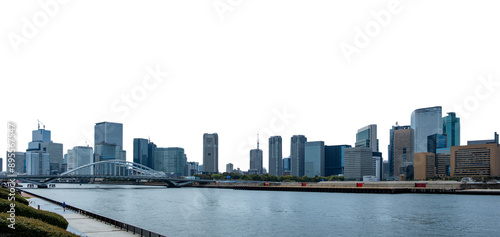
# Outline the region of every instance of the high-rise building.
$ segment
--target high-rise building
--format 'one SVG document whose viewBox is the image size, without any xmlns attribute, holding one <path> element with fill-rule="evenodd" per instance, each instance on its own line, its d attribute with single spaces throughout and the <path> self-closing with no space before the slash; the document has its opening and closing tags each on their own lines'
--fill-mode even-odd
<svg viewBox="0 0 500 237">
<path fill-rule="evenodd" d="M 197 174 L 200 173 L 199 164 L 199 162 L 187 162 L 187 172 L 186 176 L 192 176 Z"/>
<path fill-rule="evenodd" d="M 324 176 L 325 164 L 325 146 L 323 141 L 317 141 L 313 142 L 305 142 L 305 175 L 309 177 Z"/>
<path fill-rule="evenodd" d="M 344 152 L 345 148 L 349 148 L 352 146 L 350 145 L 336 145 L 332 146 L 325 146 L 325 171 L 324 176 L 339 175 L 344 174 Z"/>
<path fill-rule="evenodd" d="M 386 160 L 383 161 L 382 169 L 383 173 L 382 171 L 382 178 L 386 180 L 390 177 L 389 173 L 390 171 L 389 162 Z"/>
<path fill-rule="evenodd" d="M 123 150 L 123 124 L 119 123 L 107 122 L 101 122 L 95 124 L 94 149 L 94 162 L 117 159 L 120 160 L 126 160 L 126 151 Z"/>
<path fill-rule="evenodd" d="M 254 149 L 250 150 L 250 170 L 256 170 L 258 175 L 263 174 L 263 153 L 261 149 L 257 148 L 258 149 Z"/>
<path fill-rule="evenodd" d="M 136 163 L 144 165 L 150 168 L 154 169 L 154 151 L 156 147 L 156 145 L 148 140 L 149 139 L 138 138 L 134 138 L 133 143 L 133 162 Z"/>
<path fill-rule="evenodd" d="M 373 177 L 374 175 L 377 179 L 377 181 L 383 180 L 382 179 L 382 168 L 383 162 L 382 153 L 380 152 L 372 152 L 372 161 Z"/>
<path fill-rule="evenodd" d="M 0 158 L 0 172 L 3 172 L 3 158 Z"/>
<path fill-rule="evenodd" d="M 356 147 L 352 148 L 344 148 L 344 180 L 363 180 L 363 176 L 373 176 L 374 174 L 372 153 L 372 148 L 364 147 Z"/>
<path fill-rule="evenodd" d="M 123 124 L 119 123 L 109 122 L 101 122 L 95 124 L 94 143 L 97 144 L 104 143 L 117 145 L 123 148 Z"/>
<path fill-rule="evenodd" d="M 50 160 L 49 153 L 44 152 L 40 151 L 28 151 L 30 152 L 26 152 L 26 174 L 29 175 L 49 175 L 50 173 Z"/>
<path fill-rule="evenodd" d="M 450 175 L 453 177 L 500 177 L 500 148 L 498 143 L 490 143 L 488 144 L 481 144 L 461 146 L 452 146 L 450 149 Z"/>
<path fill-rule="evenodd" d="M 379 151 L 377 135 L 377 126 L 376 124 L 373 124 L 366 126 L 358 130 L 356 136 L 356 140 L 355 147 L 367 147 L 371 148 L 373 152 L 377 152 Z"/>
<path fill-rule="evenodd" d="M 444 148 L 440 149 L 437 149 L 436 154 L 436 176 L 441 177 L 451 176 L 450 175 L 450 148 Z"/>
<path fill-rule="evenodd" d="M 435 107 L 423 108 L 413 111 L 411 117 L 411 127 L 414 131 L 414 139 L 413 141 L 414 153 L 423 152 L 427 152 L 427 136 L 434 134 L 443 134 L 442 109 L 440 105 Z"/>
<path fill-rule="evenodd" d="M 62 173 L 61 169 L 63 161 L 63 144 L 57 143 L 52 142 L 51 137 L 51 133 L 49 130 L 45 130 L 45 125 L 41 129 L 39 124 L 38 130 L 32 131 L 32 141 L 28 143 L 28 148 L 25 152 L 40 153 L 38 152 L 47 153 L 48 156 L 42 156 L 45 157 L 49 157 L 49 174 L 56 175 Z M 31 157 L 39 157 L 38 155 L 30 156 Z"/>
<path fill-rule="evenodd" d="M 269 138 L 269 173 L 270 175 L 281 176 L 283 171 L 282 152 L 282 140 L 281 136 L 273 136 Z"/>
<path fill-rule="evenodd" d="M 185 167 L 187 162 L 187 158 L 184 152 L 184 148 L 173 147 L 168 148 L 156 148 L 154 158 L 155 156 L 155 165 L 154 163 L 155 170 L 164 172 L 168 175 L 172 177 L 177 177 L 185 175 Z"/>
<path fill-rule="evenodd" d="M 447 138 L 447 145 L 446 147 L 456 146 L 460 146 L 460 118 L 456 117 L 456 113 L 452 112 L 449 112 L 447 117 L 443 117 L 443 134 L 445 134 Z"/>
<path fill-rule="evenodd" d="M 394 124 L 390 130 L 390 141 L 388 147 L 388 163 L 389 167 L 388 172 L 388 177 L 394 177 L 395 175 L 395 166 L 394 162 L 395 152 L 394 145 L 395 147 L 394 132 L 397 130 L 407 129 L 411 129 L 411 127 L 409 125 L 403 126 L 398 125 L 397 121 L 395 126 Z"/>
<path fill-rule="evenodd" d="M 68 161 L 67 162 L 67 169 L 68 171 L 79 167 L 88 164 L 93 163 L 93 158 L 94 156 L 92 147 L 84 146 L 77 146 L 67 152 Z M 93 169 L 89 167 L 88 169 L 81 170 L 75 171 L 76 173 L 74 174 L 94 174 Z"/>
<path fill-rule="evenodd" d="M 436 153 L 437 148 L 438 149 L 445 148 L 447 147 L 447 136 L 443 134 L 431 134 L 433 135 L 429 135 L 427 139 L 427 152 L 432 153 Z"/>
<path fill-rule="evenodd" d="M 9 155 L 9 152 L 6 152 L 7 161 L 6 164 L 6 170 L 9 174 L 8 163 L 9 165 L 8 160 L 9 157 L 14 159 L 15 163 L 14 172 L 18 174 L 21 174 L 26 173 L 25 158 L 26 153 L 24 152 L 12 152 L 14 153 Z"/>
<path fill-rule="evenodd" d="M 291 170 L 291 158 L 289 157 L 285 157 L 287 158 L 283 158 L 283 172 L 290 172 Z"/>
<path fill-rule="evenodd" d="M 226 163 L 226 172 L 229 173 L 233 172 L 234 168 L 233 164 L 232 163 L 228 163 L 227 165 Z"/>
<path fill-rule="evenodd" d="M 294 176 L 300 177 L 304 176 L 305 172 L 305 143 L 307 142 L 307 138 L 303 135 L 294 135 L 291 139 L 291 149 L 290 153 L 291 163 L 291 175 Z"/>
<path fill-rule="evenodd" d="M 414 156 L 414 178 L 420 180 L 424 180 L 428 179 L 433 178 L 436 176 L 435 162 L 435 153 L 426 152 L 423 152 L 419 153 L 415 153 Z"/>
<path fill-rule="evenodd" d="M 205 133 L 203 136 L 203 172 L 206 173 L 218 173 L 218 134 L 216 133 L 211 134 Z"/>
<path fill-rule="evenodd" d="M 393 154 L 394 164 L 393 168 L 394 172 L 394 177 L 399 177 L 400 173 L 400 167 L 409 162 L 413 162 L 413 153 L 414 155 L 413 146 L 414 130 L 408 127 L 409 126 L 405 126 L 400 128 L 393 131 L 393 146 L 394 152 Z"/>
</svg>

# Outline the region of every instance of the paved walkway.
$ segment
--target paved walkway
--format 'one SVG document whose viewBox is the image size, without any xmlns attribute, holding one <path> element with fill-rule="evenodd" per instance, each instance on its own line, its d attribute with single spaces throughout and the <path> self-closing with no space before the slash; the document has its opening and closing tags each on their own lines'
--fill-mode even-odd
<svg viewBox="0 0 500 237">
<path fill-rule="evenodd" d="M 112 237 L 117 236 L 133 236 L 137 237 L 139 235 L 134 235 L 133 233 L 125 231 L 113 226 L 85 216 L 79 214 L 69 210 L 64 211 L 62 207 L 47 201 L 40 198 L 35 198 L 33 197 L 29 199 L 30 201 L 30 206 L 37 208 L 40 204 L 40 209 L 50 211 L 61 215 L 67 220 L 69 224 L 67 230 L 78 235 L 83 236 L 95 237 L 108 236 Z"/>
</svg>

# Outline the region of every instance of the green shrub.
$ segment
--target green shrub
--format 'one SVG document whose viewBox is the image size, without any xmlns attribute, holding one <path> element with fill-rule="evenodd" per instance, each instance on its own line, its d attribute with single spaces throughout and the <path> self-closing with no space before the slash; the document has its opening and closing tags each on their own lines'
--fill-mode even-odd
<svg viewBox="0 0 500 237">
<path fill-rule="evenodd" d="M 8 199 L 10 192 L 10 191 L 4 188 L 0 188 L 0 199 L 4 199 L 8 200 Z M 15 201 L 22 203 L 26 205 L 29 205 L 29 201 L 25 199 L 25 198 L 20 195 L 16 193 L 15 196 Z"/>
<path fill-rule="evenodd" d="M 13 202 L 15 204 L 16 216 L 22 216 L 41 220 L 49 224 L 65 229 L 67 228 L 68 224 L 67 220 L 61 216 L 55 213 L 47 211 L 42 210 L 38 210 L 18 202 Z M 12 202 L 3 199 L 0 199 L 0 212 L 6 213 L 10 209 L 10 205 Z"/>
<path fill-rule="evenodd" d="M 8 225 L 12 223 L 6 218 L 9 218 L 9 214 L 5 213 L 0 213 L 0 233 L 5 236 L 36 237 L 78 237 L 78 235 L 73 234 L 61 228 L 51 225 L 40 220 L 28 218 L 20 216 L 15 216 L 15 229 L 9 228 Z"/>
</svg>

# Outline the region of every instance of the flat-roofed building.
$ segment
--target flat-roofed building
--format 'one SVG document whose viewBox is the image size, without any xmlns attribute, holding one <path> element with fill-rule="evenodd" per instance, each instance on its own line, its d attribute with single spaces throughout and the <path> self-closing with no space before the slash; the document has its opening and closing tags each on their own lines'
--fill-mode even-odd
<svg viewBox="0 0 500 237">
<path fill-rule="evenodd" d="M 420 180 L 424 180 L 435 177 L 436 176 L 435 167 L 435 153 L 426 152 L 422 152 L 420 153 L 415 153 L 414 156 L 414 178 Z"/>
<path fill-rule="evenodd" d="M 482 144 L 462 146 L 454 146 L 450 148 L 450 176 L 455 177 L 496 177 L 500 176 L 500 148 L 498 143 L 491 143 L 489 144 Z"/>
</svg>

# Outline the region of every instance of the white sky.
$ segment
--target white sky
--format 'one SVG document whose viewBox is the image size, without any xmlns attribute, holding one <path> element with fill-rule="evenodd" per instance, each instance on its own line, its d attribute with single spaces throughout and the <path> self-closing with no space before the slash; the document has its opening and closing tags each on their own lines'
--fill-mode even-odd
<svg viewBox="0 0 500 237">
<path fill-rule="evenodd" d="M 215 132 L 219 133 L 219 171 L 225 171 L 225 165 L 230 162 L 244 170 L 249 168 L 249 150 L 255 146 L 257 132 L 265 133 L 261 138 L 261 147 L 264 152 L 264 166 L 268 168 L 268 153 L 267 140 L 270 134 L 283 136 L 283 156 L 289 156 L 290 137 L 295 134 L 305 134 L 309 141 L 323 140 L 327 145 L 354 144 L 356 130 L 369 124 L 377 124 L 381 150 L 386 160 L 390 127 L 397 121 L 402 125 L 409 124 L 411 112 L 418 108 L 441 105 L 444 112 L 456 111 L 462 122 L 462 145 L 468 140 L 492 139 L 495 131 L 500 132 L 498 103 L 500 99 L 500 18 L 498 1 L 395 1 L 396 8 L 379 32 L 374 31 L 379 24 L 371 13 L 388 12 L 390 1 L 272 0 L 136 1 L 72 1 L 49 8 L 53 13 L 45 23 L 43 8 L 35 1 L 0 1 L 0 67 L 2 111 L 0 133 L 5 135 L 0 150 L 7 150 L 7 120 L 18 124 L 18 150 L 25 150 L 39 119 L 52 131 L 52 141 L 64 144 L 64 150 L 93 141 L 93 127 L 96 122 L 107 121 L 124 123 L 124 147 L 127 151 L 127 160 L 132 161 L 132 138 L 149 138 L 160 147 L 183 147 L 190 161 L 202 161 L 202 134 Z M 160 83 L 148 78 L 148 89 L 143 89 L 143 82 L 148 75 L 147 67 L 155 70 L 158 64 L 161 72 L 171 72 Z M 369 42 L 355 44 L 356 28 L 365 33 L 365 26 L 371 27 Z M 348 63 L 341 49 L 342 42 L 359 48 Z M 23 35 L 23 30 L 33 21 L 39 25 L 33 35 Z M 214 1 L 222 6 L 235 2 L 229 10 L 220 14 L 214 8 Z M 134 106 L 125 104 L 122 95 L 135 94 Z M 490 87 L 484 87 L 479 76 L 491 78 Z M 282 121 L 275 111 L 286 112 L 289 117 Z M 14 46 L 11 41 L 14 37 L 20 45 Z M 466 104 L 462 112 L 456 110 Z"/>
</svg>

